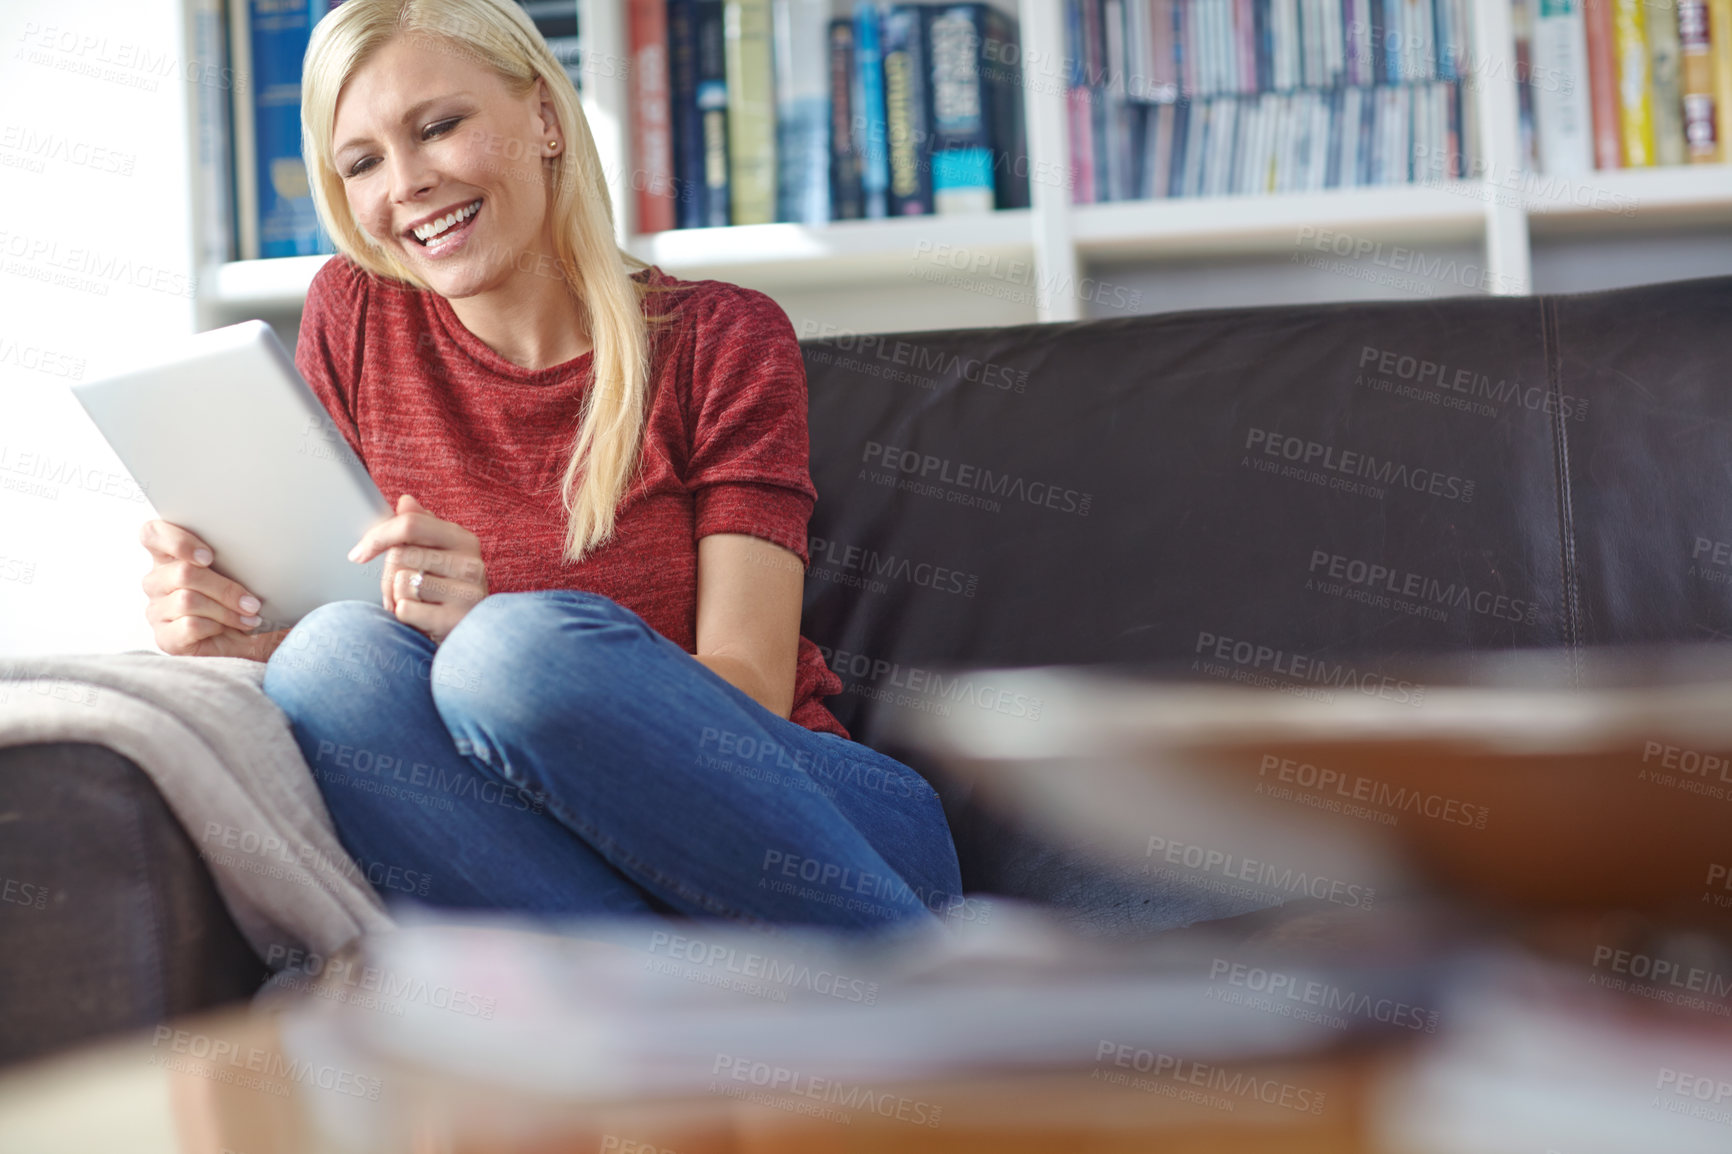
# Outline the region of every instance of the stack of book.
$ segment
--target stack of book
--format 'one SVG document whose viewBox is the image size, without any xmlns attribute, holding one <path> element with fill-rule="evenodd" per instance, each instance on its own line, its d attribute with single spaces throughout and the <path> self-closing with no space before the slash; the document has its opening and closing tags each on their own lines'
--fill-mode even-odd
<svg viewBox="0 0 1732 1154">
<path fill-rule="evenodd" d="M 1593 170 L 1732 161 L 1726 142 L 1732 133 L 1732 0 L 1514 0 L 1519 54 L 1527 58 L 1528 67 L 1521 69 L 1523 128 L 1531 165 L 1550 175 L 1582 174 Z"/>
<path fill-rule="evenodd" d="M 1466 174 L 1474 147 L 1471 116 L 1464 116 L 1462 83 L 1469 70 L 1466 0 L 1065 0 L 1067 24 L 1065 67 L 1069 108 L 1073 203 L 1149 198 L 1278 192 L 1454 179 Z"/>
<path fill-rule="evenodd" d="M 878 0 L 628 0 L 636 231 L 778 222 L 817 224 L 835 220 L 976 212 L 1028 206 L 1029 188 L 1017 22 L 1006 11 L 987 3 L 883 3 Z"/>
</svg>

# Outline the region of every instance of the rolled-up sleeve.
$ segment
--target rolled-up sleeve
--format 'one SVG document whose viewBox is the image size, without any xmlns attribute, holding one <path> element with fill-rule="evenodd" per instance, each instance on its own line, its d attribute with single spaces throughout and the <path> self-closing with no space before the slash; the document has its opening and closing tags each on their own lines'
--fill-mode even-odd
<svg viewBox="0 0 1732 1154">
<path fill-rule="evenodd" d="M 764 539 L 792 551 L 808 564 L 807 529 L 817 496 L 809 473 L 809 440 L 805 367 L 793 328 L 782 309 L 761 292 L 738 288 L 716 295 L 714 307 L 697 328 L 691 389 L 692 448 L 685 482 L 693 495 L 697 539 L 715 533 L 741 533 Z"/>
</svg>

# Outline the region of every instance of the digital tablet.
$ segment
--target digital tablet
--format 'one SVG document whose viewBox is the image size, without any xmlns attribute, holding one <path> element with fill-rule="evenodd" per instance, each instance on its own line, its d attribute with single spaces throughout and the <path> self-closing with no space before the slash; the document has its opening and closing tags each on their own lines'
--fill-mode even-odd
<svg viewBox="0 0 1732 1154">
<path fill-rule="evenodd" d="M 72 385 L 72 391 L 161 517 L 196 534 L 215 551 L 214 569 L 245 587 L 262 601 L 260 632 L 289 627 L 319 605 L 348 598 L 378 603 L 385 554 L 359 566 L 345 556 L 365 532 L 393 512 L 267 323 L 255 320 L 195 335 L 167 360 L 101 380 Z"/>
</svg>

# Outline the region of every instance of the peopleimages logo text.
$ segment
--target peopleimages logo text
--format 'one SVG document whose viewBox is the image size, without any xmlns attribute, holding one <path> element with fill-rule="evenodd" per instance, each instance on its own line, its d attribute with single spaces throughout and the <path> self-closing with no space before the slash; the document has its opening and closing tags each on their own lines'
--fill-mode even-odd
<svg viewBox="0 0 1732 1154">
<path fill-rule="evenodd" d="M 1041 481 L 1027 481 L 1021 477 L 946 458 L 867 440 L 863 448 L 862 464 L 886 468 L 925 481 L 936 481 L 960 489 L 976 491 L 1083 516 L 1089 515 L 1093 494 Z"/>
<path fill-rule="evenodd" d="M 1471 504 L 1475 489 L 1475 481 L 1431 469 L 1417 468 L 1362 452 L 1342 449 L 1320 442 L 1256 427 L 1249 427 L 1244 449 L 1304 466 L 1316 468 L 1386 486 L 1403 487 L 1415 491 Z"/>
</svg>

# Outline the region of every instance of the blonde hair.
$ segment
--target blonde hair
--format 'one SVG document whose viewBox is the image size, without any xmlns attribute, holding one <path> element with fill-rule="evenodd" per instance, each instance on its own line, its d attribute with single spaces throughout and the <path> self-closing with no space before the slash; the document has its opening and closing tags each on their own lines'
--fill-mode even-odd
<svg viewBox="0 0 1732 1154">
<path fill-rule="evenodd" d="M 551 169 L 555 256 L 566 287 L 573 293 L 593 345 L 592 377 L 559 491 L 568 516 L 565 559 L 574 563 L 613 537 L 616 510 L 637 468 L 648 407 L 653 352 L 652 325 L 670 317 L 645 317 L 641 300 L 655 288 L 636 281 L 632 274 L 649 266 L 615 244 L 612 207 L 599 155 L 573 84 L 523 9 L 513 0 L 349 0 L 323 18 L 313 31 L 304 61 L 301 111 L 305 160 L 318 217 L 341 253 L 367 272 L 424 290 L 428 287 L 388 249 L 366 234 L 353 219 L 333 157 L 335 108 L 344 85 L 377 51 L 401 34 L 418 34 L 441 39 L 498 74 L 514 94 L 523 95 L 545 80 L 567 147 L 543 164 Z"/>
</svg>

